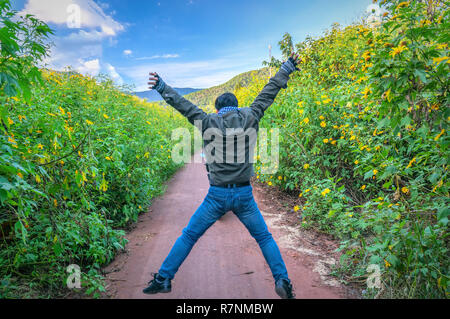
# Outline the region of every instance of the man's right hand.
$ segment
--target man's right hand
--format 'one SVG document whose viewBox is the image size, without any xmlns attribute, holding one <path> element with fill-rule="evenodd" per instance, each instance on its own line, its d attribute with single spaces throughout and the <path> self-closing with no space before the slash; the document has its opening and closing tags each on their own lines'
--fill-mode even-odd
<svg viewBox="0 0 450 319">
<path fill-rule="evenodd" d="M 297 71 L 298 69 L 299 71 L 298 65 L 300 64 L 301 60 L 299 56 L 299 55 L 294 52 L 292 52 L 291 55 L 288 60 L 292 62 L 290 63 L 293 63 Z"/>
<path fill-rule="evenodd" d="M 160 93 L 164 90 L 165 84 L 165 83 L 156 72 L 151 72 L 150 75 L 148 85 L 149 85 L 149 89 L 151 90 L 155 89 L 156 90 Z"/>
</svg>

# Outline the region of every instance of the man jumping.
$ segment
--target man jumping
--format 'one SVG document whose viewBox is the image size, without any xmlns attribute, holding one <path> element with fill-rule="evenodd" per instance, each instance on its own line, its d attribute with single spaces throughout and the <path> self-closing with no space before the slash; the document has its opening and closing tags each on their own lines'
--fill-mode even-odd
<svg viewBox="0 0 450 319">
<path fill-rule="evenodd" d="M 172 88 L 165 83 L 157 73 L 150 73 L 149 88 L 157 90 L 166 102 L 177 110 L 193 124 L 201 128 L 205 148 L 208 147 L 211 153 L 206 154 L 206 166 L 210 183 L 209 191 L 203 202 L 191 218 L 187 226 L 183 230 L 158 272 L 143 291 L 145 294 L 167 293 L 171 291 L 171 281 L 197 241 L 214 223 L 228 211 L 232 211 L 246 227 L 258 243 L 275 280 L 275 291 L 282 299 L 290 299 L 294 298 L 292 287 L 285 264 L 278 247 L 267 227 L 263 217 L 254 199 L 250 179 L 253 174 L 253 165 L 250 160 L 252 152 L 251 146 L 246 144 L 244 133 L 249 130 L 258 131 L 259 123 L 265 112 L 274 101 L 281 88 L 286 89 L 290 74 L 298 70 L 299 56 L 293 53 L 281 67 L 278 73 L 270 79 L 268 83 L 250 107 L 239 108 L 237 98 L 232 93 L 226 93 L 218 97 L 214 103 L 218 114 L 208 114 L 181 96 Z M 241 135 L 245 146 L 243 154 L 234 154 L 235 146 L 240 137 L 232 137 L 231 142 L 232 156 L 228 143 L 223 148 L 221 142 L 229 137 L 231 130 L 234 135 Z M 218 134 L 204 134 L 210 129 Z M 244 161 L 236 160 L 239 155 L 244 156 Z M 213 141 L 212 135 L 216 137 Z M 240 133 L 236 134 L 237 129 Z"/>
</svg>

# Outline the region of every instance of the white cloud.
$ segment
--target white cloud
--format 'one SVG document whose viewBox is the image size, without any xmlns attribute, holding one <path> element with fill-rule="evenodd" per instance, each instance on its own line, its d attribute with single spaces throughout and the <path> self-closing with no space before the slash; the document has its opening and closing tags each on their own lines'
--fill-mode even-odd
<svg viewBox="0 0 450 319">
<path fill-rule="evenodd" d="M 80 29 L 79 32 L 71 34 L 65 37 L 55 37 L 53 40 L 54 45 L 50 51 L 50 57 L 44 61 L 48 67 L 57 70 L 61 70 L 68 66 L 77 67 L 80 65 L 79 61 L 80 59 L 85 61 L 100 58 L 103 52 L 102 39 L 102 34 L 97 31 L 88 32 Z"/>
<path fill-rule="evenodd" d="M 87 74 L 93 76 L 95 76 L 99 74 L 101 68 L 99 59 L 90 60 L 88 61 L 84 61 L 80 59 L 78 62 L 79 62 L 79 64 L 76 68 L 77 71 L 83 74 Z"/>
<path fill-rule="evenodd" d="M 31 14 L 48 23 L 54 23 L 60 25 L 64 24 L 69 27 L 70 23 L 74 19 L 79 22 L 81 28 L 90 28 L 99 29 L 103 36 L 114 36 L 119 32 L 124 30 L 124 26 L 105 13 L 97 3 L 92 0 L 28 0 L 20 14 Z"/>
<path fill-rule="evenodd" d="M 166 54 L 162 55 L 156 55 L 148 57 L 141 57 L 134 59 L 137 60 L 146 60 L 161 59 L 165 59 L 176 58 L 181 57 L 177 54 Z"/>
<path fill-rule="evenodd" d="M 149 72 L 157 72 L 170 86 L 177 87 L 207 88 L 213 86 L 221 84 L 229 80 L 233 77 L 243 72 L 260 67 L 260 62 L 253 63 L 239 62 L 243 60 L 228 58 L 218 58 L 220 59 L 188 62 L 184 63 L 180 62 L 176 63 L 149 63 L 132 67 L 123 68 L 119 68 L 120 72 L 130 78 L 136 86 L 136 91 L 143 91 L 148 89 L 148 76 Z"/>
<path fill-rule="evenodd" d="M 104 2 L 97 1 L 98 5 L 104 10 L 109 9 L 109 5 L 108 3 L 104 3 Z"/>
<path fill-rule="evenodd" d="M 123 53 L 125 56 L 129 56 L 132 55 L 133 51 L 132 53 L 132 50 L 124 50 Z"/>
<path fill-rule="evenodd" d="M 70 33 L 64 36 L 58 35 L 52 37 L 53 45 L 50 50 L 50 55 L 44 62 L 46 67 L 61 71 L 68 67 L 80 73 L 87 75 L 96 76 L 101 73 L 107 74 L 118 84 L 123 84 L 123 79 L 112 65 L 102 60 L 103 50 L 104 45 L 114 45 L 118 32 L 123 31 L 125 28 L 102 10 L 110 9 L 108 3 L 95 2 L 92 0 L 27 0 L 24 9 L 19 13 L 24 14 L 31 14 L 48 23 L 53 23 Z M 79 17 L 77 28 L 73 28 L 74 20 Z M 126 50 L 125 52 L 131 55 L 131 50 Z M 78 7 L 79 14 L 75 11 Z"/>
<path fill-rule="evenodd" d="M 113 80 L 118 84 L 121 85 L 123 84 L 123 80 L 121 76 L 117 73 L 116 69 L 110 64 L 106 63 L 105 65 L 107 72 L 107 73 L 111 78 Z"/>
<path fill-rule="evenodd" d="M 79 59 L 74 63 L 71 66 L 72 69 L 80 73 L 85 75 L 96 76 L 102 73 L 107 75 L 117 84 L 122 85 L 124 82 L 122 78 L 114 66 L 108 63 L 102 63 L 100 59 L 96 58 L 97 59 L 87 60 Z"/>
</svg>

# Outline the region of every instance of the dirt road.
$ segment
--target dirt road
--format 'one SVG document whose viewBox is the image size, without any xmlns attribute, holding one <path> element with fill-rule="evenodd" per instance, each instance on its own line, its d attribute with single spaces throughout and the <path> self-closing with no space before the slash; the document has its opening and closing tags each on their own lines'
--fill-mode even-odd
<svg viewBox="0 0 450 319">
<path fill-rule="evenodd" d="M 274 283 L 269 269 L 256 242 L 231 211 L 209 229 L 197 243 L 172 282 L 172 292 L 168 294 L 146 295 L 141 292 L 151 278 L 150 273 L 157 272 L 162 262 L 194 212 L 208 192 L 208 185 L 204 164 L 188 164 L 172 178 L 164 195 L 155 200 L 148 213 L 141 215 L 136 228 L 127 235 L 129 242 L 124 253 L 120 254 L 105 270 L 107 274 L 107 295 L 112 298 L 218 298 L 222 299 L 249 298 L 279 298 L 274 291 Z M 275 205 L 275 201 L 267 195 L 263 189 L 255 187 L 254 194 L 271 232 L 279 245 L 295 290 L 296 298 L 342 298 L 348 296 L 346 291 L 333 279 L 326 275 L 335 260 L 331 253 L 334 248 L 333 244 L 301 231 L 299 227 L 289 222 L 292 214 Z"/>
</svg>

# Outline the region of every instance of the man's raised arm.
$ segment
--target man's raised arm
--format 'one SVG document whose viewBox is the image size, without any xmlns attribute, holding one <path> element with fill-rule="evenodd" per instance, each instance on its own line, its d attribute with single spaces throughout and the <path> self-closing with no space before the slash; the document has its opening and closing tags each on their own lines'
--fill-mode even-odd
<svg viewBox="0 0 450 319">
<path fill-rule="evenodd" d="M 184 116 L 188 119 L 190 123 L 194 124 L 194 120 L 203 120 L 207 115 L 205 112 L 189 101 L 181 96 L 172 88 L 165 83 L 160 77 L 157 73 L 151 72 L 148 84 L 150 89 L 154 89 L 160 93 L 163 98 L 166 102 L 177 110 Z"/>
<path fill-rule="evenodd" d="M 258 121 L 264 116 L 264 113 L 274 101 L 281 88 L 287 88 L 287 83 L 289 79 L 290 74 L 294 72 L 295 70 L 299 70 L 297 66 L 299 62 L 299 55 L 292 53 L 288 60 L 281 67 L 279 71 L 275 76 L 270 79 L 268 84 L 266 85 L 258 96 L 250 106 Z"/>
</svg>

